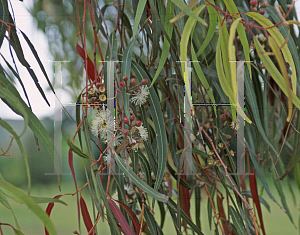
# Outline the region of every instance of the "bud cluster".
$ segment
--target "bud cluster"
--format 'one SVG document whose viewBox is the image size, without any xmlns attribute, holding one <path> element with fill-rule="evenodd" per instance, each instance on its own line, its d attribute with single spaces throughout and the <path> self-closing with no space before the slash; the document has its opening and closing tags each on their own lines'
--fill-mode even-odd
<svg viewBox="0 0 300 235">
<path fill-rule="evenodd" d="M 126 88 L 126 92 L 132 92 L 138 90 L 142 85 L 146 85 L 148 84 L 148 80 L 147 79 L 143 79 L 139 84 L 136 84 L 136 80 L 133 78 L 131 78 L 129 82 L 129 86 L 127 85 L 128 77 L 127 75 L 124 75 L 123 78 L 124 81 L 122 81 L 119 83 L 120 87 L 124 87 Z"/>
<path fill-rule="evenodd" d="M 258 10 L 260 14 L 263 15 L 265 14 L 265 10 L 260 8 L 264 8 L 268 6 L 268 3 L 267 2 L 263 2 L 263 0 L 251 0 L 250 3 L 250 10 L 254 12 L 258 12 Z"/>
<path fill-rule="evenodd" d="M 87 95 L 88 97 L 88 103 L 92 106 L 90 107 L 100 109 L 100 104 L 105 103 L 107 99 L 106 94 L 106 90 L 104 84 L 105 83 L 97 83 L 94 87 L 89 90 Z"/>
</svg>

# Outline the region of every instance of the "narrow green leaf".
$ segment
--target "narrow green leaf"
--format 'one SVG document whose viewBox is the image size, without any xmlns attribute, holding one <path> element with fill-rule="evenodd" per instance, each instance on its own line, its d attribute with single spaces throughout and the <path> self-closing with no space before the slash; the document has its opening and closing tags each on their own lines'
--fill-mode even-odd
<svg viewBox="0 0 300 235">
<path fill-rule="evenodd" d="M 201 222 L 200 218 L 201 206 L 201 189 L 200 187 L 196 187 L 195 190 L 195 196 L 194 194 L 195 200 L 194 199 L 195 203 L 195 216 L 197 228 L 198 226 L 201 230 Z"/>
<path fill-rule="evenodd" d="M 127 15 L 128 14 L 125 14 L 124 10 L 123 13 L 121 17 L 122 19 L 123 26 L 127 31 L 129 38 L 132 38 L 133 35 L 131 23 Z M 117 6 L 115 6 L 115 7 L 117 11 Z"/>
<path fill-rule="evenodd" d="M 207 8 L 209 15 L 209 27 L 206 36 L 197 53 L 196 52 L 196 57 L 200 56 L 201 54 L 205 49 L 213 37 L 216 29 L 217 23 L 217 16 L 216 18 L 217 11 L 212 7 L 214 6 L 208 5 Z M 214 2 L 213 0 L 209 1 L 214 4 Z M 207 2 L 206 0 L 205 2 Z M 194 62 L 194 59 L 193 60 Z"/>
<path fill-rule="evenodd" d="M 152 46 L 152 54 L 151 65 L 154 63 L 157 58 L 159 47 L 160 49 L 159 42 L 159 41 L 161 34 L 160 21 L 159 23 L 160 18 L 159 18 L 157 13 L 154 12 L 154 8 L 156 12 L 157 11 L 156 4 L 157 3 L 151 0 L 150 3 L 151 9 L 153 10 L 152 13 L 152 33 L 153 37 Z"/>
<path fill-rule="evenodd" d="M 237 31 L 244 50 L 244 53 L 246 61 L 250 61 L 250 49 L 246 34 L 244 27 L 242 24 L 239 24 L 237 28 Z M 230 14 L 239 13 L 237 8 L 233 0 L 223 0 Z M 250 75 L 252 78 L 251 67 L 250 63 L 247 63 L 247 65 Z M 237 14 L 234 16 L 238 19 L 242 17 L 238 14 Z"/>
<path fill-rule="evenodd" d="M 107 37 L 106 33 L 102 25 L 102 22 L 103 20 L 100 14 L 99 18 L 97 15 L 97 22 L 96 20 L 97 27 L 96 31 L 98 32 L 100 30 L 102 32 L 103 36 Z M 106 4 L 101 8 L 101 12 L 103 16 L 104 16 L 106 9 L 110 6 Z"/>
<path fill-rule="evenodd" d="M 123 55 L 122 70 L 122 76 L 129 76 L 127 77 L 130 78 L 131 61 L 132 61 L 132 54 L 134 46 L 135 40 L 132 40 L 128 45 Z M 122 88 L 124 104 L 125 116 L 129 117 L 130 116 L 129 107 L 129 98 L 127 94 L 126 93 L 126 89 L 124 88 Z M 129 86 L 130 79 L 129 80 L 128 78 L 127 85 Z"/>
<path fill-rule="evenodd" d="M 180 213 L 183 220 L 185 220 L 189 226 L 190 226 L 193 231 L 200 235 L 204 235 L 201 231 L 192 221 L 186 214 L 183 210 L 179 209 L 182 211 Z M 167 204 L 172 211 L 177 212 L 177 206 L 175 202 L 170 198 Z"/>
<path fill-rule="evenodd" d="M 145 219 L 151 233 L 151 235 L 158 235 L 158 226 L 153 216 L 149 210 L 147 205 L 145 205 L 144 212 Z M 139 193 L 137 191 L 136 195 L 138 199 L 140 206 L 142 207 L 143 203 L 142 205 L 142 199 Z"/>
<path fill-rule="evenodd" d="M 289 105 L 288 109 L 288 113 L 287 122 L 290 122 L 290 120 L 292 116 L 292 110 L 293 112 L 292 106 L 293 108 L 292 101 L 292 92 L 290 87 L 290 83 L 288 75 L 286 68 L 286 65 L 281 53 L 281 51 L 274 38 L 273 37 L 269 37 L 268 39 L 270 47 L 272 50 L 279 65 L 280 70 L 284 79 L 286 88 L 287 88 L 288 105 Z"/>
<path fill-rule="evenodd" d="M 1 83 L 1 80 L 4 80 L 5 78 L 1 73 L 0 75 L 0 98 L 15 112 L 19 113 L 24 119 L 24 125 L 23 130 L 20 135 L 21 136 L 25 133 L 27 126 L 29 122 L 28 119 L 29 119 L 25 109 L 23 105 L 22 104 L 23 100 L 19 97 L 17 96 L 6 87 Z"/>
<path fill-rule="evenodd" d="M 151 186 L 152 186 L 152 180 L 150 166 L 146 158 L 142 152 L 140 151 L 137 152 L 140 162 L 142 163 L 142 164 L 145 171 L 147 182 L 148 185 Z"/>
<path fill-rule="evenodd" d="M 236 97 L 237 93 L 237 72 L 236 65 L 235 60 L 236 62 L 235 46 L 233 45 L 236 32 L 236 30 L 241 19 L 241 18 L 237 19 L 231 24 L 230 31 L 228 42 L 228 56 L 230 69 L 231 79 L 231 83 L 234 96 Z"/>
<path fill-rule="evenodd" d="M 294 177 L 299 190 L 300 190 L 300 162 L 299 162 L 295 165 L 294 172 Z"/>
<path fill-rule="evenodd" d="M 281 49 L 284 59 L 292 68 L 292 72 L 291 76 L 292 86 L 293 93 L 296 94 L 296 88 L 297 84 L 296 75 L 296 70 L 293 58 L 287 44 L 286 45 L 285 40 L 280 32 L 276 27 L 272 27 L 273 23 L 268 19 L 260 14 L 259 14 L 255 12 L 248 12 L 246 14 L 254 19 L 260 24 L 264 27 L 268 29 L 267 30 L 274 39 L 279 47 L 283 49 Z"/>
<path fill-rule="evenodd" d="M 116 162 L 120 168 L 122 172 L 134 182 L 138 187 L 139 188 L 157 200 L 165 203 L 168 201 L 169 197 L 158 192 L 149 186 L 138 177 L 130 168 L 126 167 L 126 165 L 122 159 L 117 155 L 115 155 Z"/>
<path fill-rule="evenodd" d="M 31 196 L 31 197 L 35 202 L 36 203 L 51 203 L 51 202 L 63 204 L 63 205 L 67 206 L 67 205 L 64 201 L 57 199 L 53 198 L 39 197 L 35 197 Z"/>
<path fill-rule="evenodd" d="M 137 2 L 139 3 L 138 4 L 135 16 L 134 23 L 133 31 L 133 35 L 135 38 L 137 33 L 138 27 L 138 26 L 140 22 L 143 12 L 145 8 L 145 3 L 146 5 L 147 0 L 141 0 Z"/>
<path fill-rule="evenodd" d="M 20 31 L 22 34 L 24 38 L 31 50 L 42 71 L 45 77 L 50 88 L 55 95 L 55 93 L 54 89 L 49 79 L 45 69 L 38 55 L 38 54 L 33 45 L 29 39 L 24 32 L 20 30 Z"/>
<path fill-rule="evenodd" d="M 26 169 L 27 176 L 28 182 L 28 194 L 30 194 L 31 184 L 31 178 L 30 171 L 27 154 L 22 143 L 21 142 L 19 137 L 13 129 L 8 123 L 4 121 L 0 118 L 0 125 L 10 133 L 12 134 L 18 145 L 20 151 L 23 157 Z"/>
<path fill-rule="evenodd" d="M 259 195 L 258 195 L 260 203 L 264 205 L 269 212 L 270 212 L 270 207 L 267 201 L 264 199 Z M 242 191 L 241 194 L 243 196 L 252 198 L 252 194 L 251 194 L 250 190 L 244 190 L 246 191 Z"/>
<path fill-rule="evenodd" d="M 183 11 L 182 11 L 173 18 L 168 21 L 169 23 L 173 23 L 180 19 L 187 14 Z M 191 11 L 193 7 L 195 7 L 198 2 L 198 0 L 191 0 L 188 4 L 187 6 Z M 173 4 L 172 4 L 173 6 L 175 5 Z M 172 13 L 173 15 L 173 12 Z"/>
<path fill-rule="evenodd" d="M 284 79 L 281 74 L 276 67 L 268 55 L 265 54 L 265 50 L 264 50 L 256 37 L 254 37 L 254 42 L 258 55 L 262 62 L 265 66 L 267 70 L 284 93 L 286 94 L 284 95 L 288 95 L 287 89 L 285 83 L 284 84 Z M 294 92 L 292 94 L 293 99 L 293 103 L 299 110 L 300 108 L 300 101 L 298 97 L 296 96 Z"/>
<path fill-rule="evenodd" d="M 79 148 L 71 142 L 70 138 L 71 137 L 67 136 L 67 143 L 71 150 L 75 153 L 80 157 L 87 159 L 89 159 L 88 155 L 87 155 L 80 150 L 80 148 Z"/>
<path fill-rule="evenodd" d="M 218 14 L 219 20 L 219 37 L 218 44 L 220 44 L 221 51 L 222 55 L 222 62 L 224 69 L 227 82 L 232 89 L 231 79 L 230 68 L 230 64 L 228 54 L 228 42 L 229 36 L 226 24 L 224 22 L 222 26 L 223 18 L 219 15 Z M 233 96 L 234 98 L 232 102 L 231 100 L 231 103 L 235 103 L 236 101 L 234 94 Z"/>
<path fill-rule="evenodd" d="M 207 200 L 207 213 L 208 219 L 210 230 L 211 230 L 212 214 L 212 206 L 214 206 L 214 202 L 213 203 L 215 192 L 215 188 L 213 187 L 212 186 L 209 190 L 213 204 L 213 205 L 212 205 L 210 200 Z"/>
<path fill-rule="evenodd" d="M 228 85 L 227 79 L 224 73 L 222 60 L 221 55 L 221 45 L 220 41 L 222 41 L 222 37 L 220 36 L 218 41 L 216 53 L 216 66 L 217 72 L 219 79 L 220 84 L 224 92 L 229 99 L 230 103 L 234 103 L 234 101 L 233 92 L 231 87 L 229 83 Z"/>
<path fill-rule="evenodd" d="M 281 32 L 284 38 L 290 37 L 289 38 L 287 42 L 287 45 L 292 55 L 297 71 L 296 75 L 298 76 L 298 83 L 300 80 L 300 61 L 296 46 L 294 41 L 292 37 L 289 33 L 289 29 L 283 25 L 279 25 L 280 32 Z M 276 10 L 273 6 L 269 5 L 266 9 L 266 12 L 269 14 L 276 24 L 282 21 L 278 14 Z"/>
<path fill-rule="evenodd" d="M 281 182 L 280 181 L 275 179 L 275 177 L 273 177 L 274 181 L 274 183 L 280 196 L 283 207 L 285 209 L 288 216 L 291 221 L 294 225 L 295 226 L 294 222 L 293 221 L 292 215 L 291 214 L 286 201 L 285 194 L 283 191 L 281 184 Z"/>
<path fill-rule="evenodd" d="M 216 102 L 212 92 L 210 89 L 209 83 L 207 81 L 206 77 L 204 75 L 200 65 L 199 64 L 194 62 L 193 65 L 195 69 L 197 75 L 200 80 L 200 81 L 204 87 L 211 100 L 213 104 L 216 104 Z M 192 59 L 193 61 L 197 61 L 197 57 L 194 50 L 193 44 L 191 42 L 191 49 Z M 217 116 L 217 113 L 216 106 L 213 106 L 214 111 L 216 116 Z"/>
<path fill-rule="evenodd" d="M 8 182 L 7 183 L 0 172 L 0 190 L 9 197 L 16 201 L 17 202 L 26 204 L 26 205 L 43 223 L 48 231 L 50 235 L 55 235 L 56 233 L 53 225 L 50 219 L 46 213 L 40 208 L 30 196 L 27 196 L 24 192 Z"/>
<path fill-rule="evenodd" d="M 167 157 L 167 141 L 166 132 L 164 124 L 164 118 L 159 101 L 159 100 L 155 91 L 153 87 L 149 88 L 150 94 L 147 100 L 150 104 L 149 108 L 155 127 L 157 142 L 157 149 L 158 151 L 157 156 L 158 172 L 156 176 L 155 190 L 158 190 L 163 179 L 164 173 L 166 167 Z M 148 77 L 144 70 L 139 66 L 136 62 L 132 61 L 132 66 L 133 70 L 137 77 L 141 83 L 142 79 Z"/>
<path fill-rule="evenodd" d="M 190 37 L 191 33 L 195 26 L 197 21 L 194 18 L 190 17 L 185 24 L 181 39 L 180 50 L 181 63 L 182 71 L 184 77 L 185 85 L 186 96 L 187 96 L 191 106 L 192 106 L 191 101 L 191 85 L 188 80 L 185 80 L 185 66 L 186 68 L 187 64 L 182 62 L 187 60 L 187 52 L 188 44 Z M 194 11 L 196 15 L 199 15 L 202 10 L 204 9 L 205 5 L 201 5 L 194 10 Z"/>
<path fill-rule="evenodd" d="M 206 153 L 194 148 L 192 148 L 191 151 L 193 153 L 202 156 L 200 157 L 209 158 L 211 157 L 207 154 Z M 179 150 L 175 153 L 177 154 L 181 153 L 185 150 L 183 149 Z M 189 151 L 191 150 L 186 150 Z"/>
<path fill-rule="evenodd" d="M 270 198 L 283 210 L 285 211 L 281 205 L 280 205 L 272 194 L 264 177 L 262 171 L 255 154 L 254 149 L 251 145 L 249 145 L 247 140 L 245 140 L 245 143 L 248 148 L 251 160 L 255 168 L 257 176 L 258 176 L 262 184 Z"/>
<path fill-rule="evenodd" d="M 158 203 L 160 211 L 160 212 L 161 221 L 160 226 L 162 230 L 165 221 L 166 215 L 166 211 L 163 203 L 159 201 L 158 202 Z"/>
<path fill-rule="evenodd" d="M 24 85 L 22 80 L 21 79 L 19 75 L 8 62 L 2 54 L 0 52 L 0 54 L 2 58 L 5 62 L 8 67 L 12 72 L 19 82 L 21 86 L 24 93 L 24 94 L 29 106 L 30 106 L 30 104 L 28 96 Z"/>
<path fill-rule="evenodd" d="M 6 197 L 2 192 L 1 190 L 0 193 L 0 203 L 4 206 L 9 209 L 11 209 L 11 208 L 8 201 L 7 201 Z"/>
<path fill-rule="evenodd" d="M 168 40 L 165 40 L 163 46 L 162 53 L 159 64 L 154 77 L 150 86 L 151 87 L 152 87 L 159 75 L 163 68 L 169 54 L 170 46 L 170 44 Z M 173 5 L 171 1 L 168 1 L 167 6 L 166 14 L 165 31 L 166 31 L 168 36 L 170 37 L 172 36 L 173 28 L 173 24 L 168 23 L 169 19 L 173 16 L 174 8 L 174 3 Z"/>
<path fill-rule="evenodd" d="M 198 14 L 196 14 L 181 0 L 173 0 L 171 1 L 175 4 L 183 11 L 188 15 L 201 23 L 206 26 L 207 26 L 207 24 L 204 20 L 199 17 L 198 18 Z M 205 7 L 205 5 L 202 5 L 202 7 Z"/>
<path fill-rule="evenodd" d="M 11 40 L 10 39 L 10 44 L 13 48 L 21 64 L 25 67 L 32 78 L 35 84 L 35 85 L 39 91 L 46 103 L 50 106 L 50 103 L 49 103 L 43 90 L 40 85 L 35 73 L 34 72 L 31 68 L 31 67 L 24 57 L 23 52 L 21 48 L 19 48 L 17 44 Z"/>
<path fill-rule="evenodd" d="M 248 234 L 246 233 L 246 229 L 245 229 L 243 221 L 241 221 L 237 213 L 233 207 L 231 206 L 229 206 L 229 212 L 232 219 L 234 225 L 237 230 L 238 234 L 241 235 L 246 234 L 244 235 Z"/>
<path fill-rule="evenodd" d="M 190 187 L 187 182 L 182 179 L 182 177 L 179 177 L 178 176 L 175 171 L 170 165 L 167 161 L 167 167 L 173 177 L 177 182 L 178 180 L 178 178 L 180 178 L 180 184 L 184 187 L 189 190 L 190 188 Z"/>
<path fill-rule="evenodd" d="M 8 22 L 8 13 L 9 15 L 7 0 L 2 0 L 0 5 L 0 9 L 1 15 L 0 13 L 0 18 L 2 21 L 2 22 L 0 21 L 0 48 L 1 48 L 4 38 L 5 32 L 6 34 L 7 27 L 3 22 Z"/>
</svg>

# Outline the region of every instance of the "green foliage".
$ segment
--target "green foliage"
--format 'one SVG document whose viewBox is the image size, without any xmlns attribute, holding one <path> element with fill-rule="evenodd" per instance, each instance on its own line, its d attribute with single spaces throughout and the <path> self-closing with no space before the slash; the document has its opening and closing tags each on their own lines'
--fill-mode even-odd
<svg viewBox="0 0 300 235">
<path fill-rule="evenodd" d="M 76 188 L 78 220 L 82 217 L 88 234 L 102 234 L 94 226 L 100 218 L 107 220 L 112 234 L 163 234 L 164 221 L 170 213 L 177 234 L 192 233 L 202 234 L 203 217 L 207 217 L 209 227 L 216 234 L 265 234 L 265 227 L 261 214 L 260 203 L 270 210 L 270 206 L 264 196 L 257 193 L 264 190 L 289 218 L 291 222 L 295 221 L 288 206 L 282 182 L 294 178 L 300 190 L 299 143 L 300 119 L 300 101 L 297 95 L 300 71 L 299 54 L 300 41 L 293 28 L 293 24 L 300 25 L 292 3 L 287 5 L 285 1 L 272 2 L 268 7 L 265 1 L 247 1 L 242 4 L 235 0 L 214 1 L 210 0 L 185 2 L 181 0 L 163 1 L 118 1 L 113 2 L 91 1 L 35 2 L 31 12 L 38 20 L 38 27 L 46 31 L 45 20 L 50 20 L 57 8 L 56 33 L 62 35 L 60 43 L 62 51 L 53 51 L 54 60 L 66 59 L 71 61 L 67 67 L 70 73 L 69 85 L 63 89 L 75 91 L 72 97 L 76 103 L 76 133 L 66 139 L 69 150 L 68 160 Z M 49 218 L 53 205 L 62 202 L 59 195 L 53 198 L 41 198 L 29 196 L 31 180 L 27 154 L 20 138 L 28 126 L 53 160 L 55 149 L 50 135 L 31 109 L 22 77 L 6 59 L 7 55 L 1 55 L 4 63 L 0 68 L 0 99 L 25 121 L 20 135 L 5 121 L 0 118 L 0 125 L 13 136 L 11 142 L 16 141 L 25 163 L 28 185 L 28 196 L 1 176 L 0 183 L 0 202 L 6 209 L 11 210 L 7 197 L 27 205 L 43 223 L 49 234 L 55 234 L 54 227 Z M 0 5 L 1 14 L 0 29 L 0 47 L 5 39 L 14 51 L 19 62 L 27 69 L 44 101 L 48 102 L 35 74 L 26 59 L 6 0 L 1 0 Z M 245 108 L 237 105 L 237 61 L 245 61 Z M 237 147 L 245 143 L 246 172 L 255 176 L 240 176 L 235 173 L 238 162 Z M 87 181 L 83 188 L 77 187 L 76 174 L 79 170 L 73 164 L 73 152 L 81 158 Z M 41 69 L 52 93 L 56 93 L 35 48 L 26 35 L 20 31 Z M 89 214 L 86 204 L 81 195 L 81 190 L 88 185 L 94 215 Z M 21 85 L 28 104 L 22 99 L 19 92 L 11 81 L 7 68 Z M 276 199 L 267 182 L 273 177 L 282 205 Z M 36 203 L 49 203 L 45 213 Z M 187 80 L 189 69 L 187 61 L 191 61 L 191 83 Z M 16 229 L 11 225 L 16 234 L 23 234 L 16 220 Z M 204 194 L 208 196 L 207 203 L 204 207 L 200 197 Z M 245 123 L 238 123 L 237 115 L 245 115 Z M 53 47 L 57 39 L 49 38 L 49 45 Z M 107 65 L 110 60 L 115 61 L 115 69 Z M 79 75 L 84 68 L 86 73 L 85 79 Z M 6 156 L 9 150 L 0 152 L 0 157 Z M 191 215 L 191 207 L 195 207 L 195 217 Z M 192 110 L 185 110 L 189 102 L 192 106 Z M 205 208 L 206 212 L 201 214 L 200 207 Z M 74 143 L 78 133 L 79 144 Z M 192 122 L 186 122 L 189 114 Z M 240 139 L 241 128 L 244 136 Z M 157 202 L 159 211 L 154 209 Z M 254 209 L 260 217 L 255 217 Z M 293 196 L 294 189 L 289 187 Z M 190 202 L 195 196 L 195 203 Z M 61 179 L 58 175 L 58 186 Z M 57 17 L 64 15 L 66 19 Z"/>
</svg>

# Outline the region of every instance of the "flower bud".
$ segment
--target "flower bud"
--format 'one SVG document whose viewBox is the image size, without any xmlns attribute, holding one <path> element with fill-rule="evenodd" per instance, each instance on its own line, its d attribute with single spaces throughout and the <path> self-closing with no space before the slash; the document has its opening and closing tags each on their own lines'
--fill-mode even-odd
<svg viewBox="0 0 300 235">
<path fill-rule="evenodd" d="M 214 160 L 210 158 L 207 160 L 207 162 L 210 166 L 211 165 L 214 163 Z"/>
<path fill-rule="evenodd" d="M 135 118 L 135 116 L 133 115 L 130 116 L 130 121 L 133 121 Z"/>
<path fill-rule="evenodd" d="M 230 136 L 232 135 L 225 135 L 225 138 L 229 141 L 230 141 L 232 137 Z"/>
<path fill-rule="evenodd" d="M 125 129 L 123 131 L 124 135 L 127 135 L 129 131 Z"/>
<path fill-rule="evenodd" d="M 126 116 L 123 120 L 123 122 L 127 124 L 129 121 L 129 120 Z"/>
<path fill-rule="evenodd" d="M 135 85 L 135 79 L 133 78 L 131 79 L 130 80 L 130 85 Z"/>
<path fill-rule="evenodd" d="M 222 121 L 223 119 L 223 121 L 227 119 L 225 114 L 221 114 L 220 117 Z"/>
<path fill-rule="evenodd" d="M 120 84 L 121 87 L 124 87 L 125 86 L 125 82 L 123 81 L 121 81 Z"/>
<path fill-rule="evenodd" d="M 105 86 L 101 86 L 97 89 L 102 93 L 105 92 Z"/>
<path fill-rule="evenodd" d="M 261 15 L 264 15 L 265 14 L 265 10 L 263 9 L 261 9 L 260 12 Z"/>
<path fill-rule="evenodd" d="M 148 80 L 147 79 L 144 79 L 141 81 L 141 85 L 145 85 L 148 84 Z"/>
<path fill-rule="evenodd" d="M 106 101 L 106 96 L 103 94 L 99 96 L 99 100 L 103 102 Z"/>
<path fill-rule="evenodd" d="M 96 94 L 95 93 L 95 91 L 96 90 L 93 89 L 89 90 L 89 94 L 92 95 Z"/>
<path fill-rule="evenodd" d="M 136 126 L 140 127 L 142 124 L 142 122 L 141 121 L 137 121 L 135 124 L 135 126 Z"/>
<path fill-rule="evenodd" d="M 124 75 L 123 78 L 124 81 L 127 81 L 128 80 L 128 76 L 126 75 Z"/>
</svg>

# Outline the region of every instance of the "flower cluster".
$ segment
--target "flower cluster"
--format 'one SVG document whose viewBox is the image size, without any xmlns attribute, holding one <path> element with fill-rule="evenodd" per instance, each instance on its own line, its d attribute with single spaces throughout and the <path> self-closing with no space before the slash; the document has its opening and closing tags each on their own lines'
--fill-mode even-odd
<svg viewBox="0 0 300 235">
<path fill-rule="evenodd" d="M 140 106 L 145 103 L 147 98 L 148 98 L 149 91 L 147 86 L 146 85 L 142 85 L 144 86 L 141 86 L 139 91 L 134 93 L 134 96 L 129 100 L 136 105 L 139 105 Z"/>
<path fill-rule="evenodd" d="M 100 134 L 101 139 L 106 139 L 107 134 L 113 135 L 114 133 L 114 117 L 112 116 L 110 111 L 105 109 L 104 108 L 100 110 L 99 109 L 96 115 L 93 119 L 91 129 L 92 132 L 97 138 Z"/>
<path fill-rule="evenodd" d="M 131 85 L 127 86 L 127 82 L 128 78 L 127 76 L 123 76 L 123 81 L 120 82 L 120 87 L 126 88 L 126 93 L 128 93 L 132 96 L 130 100 L 133 104 L 141 106 L 141 105 L 145 104 L 149 94 L 149 88 L 147 87 L 148 81 L 147 79 L 143 79 L 140 83 L 136 85 L 136 80 L 133 78 L 130 79 L 130 84 Z"/>
</svg>

